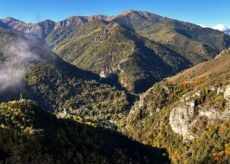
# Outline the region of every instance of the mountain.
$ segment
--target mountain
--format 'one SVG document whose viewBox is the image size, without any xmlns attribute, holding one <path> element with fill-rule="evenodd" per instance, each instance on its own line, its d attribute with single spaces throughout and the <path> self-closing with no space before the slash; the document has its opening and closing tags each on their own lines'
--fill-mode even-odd
<svg viewBox="0 0 230 164">
<path fill-rule="evenodd" d="M 197 55 L 195 56 L 201 60 L 205 60 L 207 58 L 205 52 L 212 55 L 218 53 L 225 48 L 229 46 L 229 37 L 220 32 L 213 30 L 209 28 L 203 28 L 199 26 L 193 24 L 172 19 L 164 17 L 154 14 L 148 12 L 140 11 L 129 10 L 115 16 L 105 16 L 101 15 L 91 16 L 74 16 L 59 22 L 55 22 L 49 21 L 48 26 L 42 27 L 44 26 L 40 25 L 47 21 L 42 22 L 37 24 L 25 23 L 12 18 L 1 19 L 1 21 L 6 23 L 9 26 L 14 29 L 28 33 L 38 33 L 39 36 L 41 36 L 40 28 L 46 28 L 45 32 L 48 31 L 42 38 L 47 40 L 48 43 L 53 44 L 57 43 L 60 38 L 65 38 L 79 28 L 79 26 L 83 25 L 88 22 L 95 20 L 99 20 L 107 22 L 115 22 L 119 24 L 135 31 L 140 35 L 145 37 L 151 40 L 159 42 L 167 45 L 174 48 L 176 50 L 181 53 L 189 59 L 192 60 L 192 56 L 189 54 Z M 200 62 L 193 59 L 195 63 Z M 191 49 L 195 46 L 198 49 Z M 191 51 L 195 50 L 195 52 Z"/>
<path fill-rule="evenodd" d="M 0 103 L 0 161 L 4 163 L 83 163 L 151 163 L 155 162 L 160 163 L 169 163 L 165 150 L 142 145 L 127 138 L 116 132 L 96 126 L 92 123 L 84 124 L 68 119 L 59 119 L 54 115 L 45 111 L 49 110 L 42 110 L 35 102 L 21 99 L 20 101 L 13 101 L 6 103 Z"/>
<path fill-rule="evenodd" d="M 6 29 L 7 28 L 9 27 L 4 23 L 1 21 L 0 22 L 0 28 Z"/>
<path fill-rule="evenodd" d="M 9 28 L 22 32 L 31 34 L 36 36 L 37 37 L 44 39 L 51 31 L 53 31 L 55 24 L 56 23 L 50 20 L 46 20 L 37 24 L 27 23 L 23 22 L 13 18 L 9 17 L 5 18 L 0 20 L 5 23 Z"/>
<path fill-rule="evenodd" d="M 146 12 L 135 11 L 129 10 L 117 16 L 112 17 L 109 21 L 99 20 L 90 21 L 78 27 L 74 32 L 70 32 L 59 40 L 53 48 L 54 52 L 58 54 L 65 60 L 83 69 L 92 71 L 104 77 L 115 74 L 117 75 L 122 86 L 128 90 L 135 93 L 139 93 L 144 91 L 154 83 L 163 79 L 163 78 L 177 73 L 185 68 L 213 58 L 222 50 L 230 46 L 230 37 L 220 32 L 207 28 L 203 28 L 196 25 L 166 18 Z M 131 59 L 126 59 L 131 53 L 134 57 Z M 120 43 L 131 43 L 121 45 Z M 113 25 L 115 21 L 116 29 Z M 151 63 L 148 61 L 156 61 Z M 123 68 L 119 68 L 121 64 Z M 136 59 L 141 57 L 141 60 Z"/>
<path fill-rule="evenodd" d="M 229 29 L 225 31 L 224 32 L 230 35 L 230 29 Z"/>
<path fill-rule="evenodd" d="M 230 50 L 225 50 L 215 59 L 199 64 L 176 75 L 153 85 L 151 88 L 140 96 L 140 100 L 136 102 L 132 108 L 126 121 L 126 126 L 123 130 L 123 132 L 138 141 L 155 147 L 164 148 L 168 151 L 169 156 L 173 163 L 187 162 L 190 163 L 207 163 L 211 162 L 228 163 L 230 155 L 230 145 L 229 141 L 230 135 L 230 88 L 229 84 L 230 74 Z"/>
<path fill-rule="evenodd" d="M 2 22 L 6 24 L 10 26 L 8 27 L 12 27 L 13 28 L 16 23 L 21 22 L 23 21 L 20 21 L 11 17 L 7 17 L 3 19 L 1 19 L 1 23 Z"/>
<path fill-rule="evenodd" d="M 43 107 L 51 112 L 61 115 L 66 112 L 65 116 L 73 116 L 77 115 L 86 119 L 101 121 L 107 121 L 116 125 L 118 124 L 122 125 L 121 121 L 127 114 L 129 107 L 133 100 L 133 96 L 120 88 L 111 85 L 104 80 L 100 80 L 99 76 L 90 72 L 82 70 L 64 61 L 59 57 L 48 49 L 43 43 L 32 38 L 13 31 L 5 30 L 0 30 L 0 92 L 0 100 L 5 101 L 19 99 L 20 95 L 26 98 L 34 100 L 40 104 Z"/>
<path fill-rule="evenodd" d="M 98 21 L 94 22 L 92 21 L 79 28 L 80 33 L 78 31 L 71 36 L 55 45 L 53 49 L 57 54 L 66 61 L 75 65 L 85 70 L 91 71 L 99 75 L 103 78 L 113 76 L 117 76 L 121 85 L 129 91 L 139 93 L 144 91 L 154 83 L 165 77 L 175 73 L 189 66 L 190 62 L 185 59 L 175 52 L 165 46 L 149 40 L 140 36 L 134 32 L 116 23 L 106 23 Z"/>
<path fill-rule="evenodd" d="M 1 19 L 0 20 L 2 22 L 12 29 L 25 33 L 30 34 L 32 34 L 39 38 L 46 40 L 47 40 L 48 43 L 53 44 L 59 39 L 63 37 L 69 33 L 69 32 L 73 32 L 75 30 L 81 25 L 89 21 L 96 19 L 106 20 L 110 18 L 102 15 L 97 15 L 95 16 L 84 17 L 82 16 L 74 16 L 58 22 L 55 22 L 51 20 L 47 20 L 37 23 L 29 23 L 23 22 L 13 18 L 9 17 Z"/>
<path fill-rule="evenodd" d="M 149 39 L 167 44 L 171 46 L 175 46 L 175 39 L 179 39 L 183 43 L 187 41 L 192 45 L 195 44 L 200 44 L 196 42 L 202 42 L 206 46 L 211 46 L 211 48 L 214 46 L 219 49 L 223 49 L 223 46 L 228 46 L 229 45 L 222 45 L 218 42 L 222 41 L 225 42 L 223 33 L 218 32 L 209 28 L 203 28 L 199 26 L 193 24 L 172 19 L 164 17 L 154 14 L 148 12 L 140 11 L 129 10 L 115 16 L 94 15 L 96 16 L 74 16 L 58 22 L 54 22 L 50 20 L 46 20 L 42 22 L 38 23 L 26 23 L 10 17 L 5 18 L 0 20 L 13 29 L 27 33 L 31 33 L 36 34 L 40 37 L 47 40 L 47 43 L 54 44 L 61 38 L 76 30 L 80 26 L 88 22 L 95 20 L 99 20 L 107 22 L 116 22 L 123 26 L 127 27 L 134 30 L 139 34 Z M 217 41 L 213 41 L 208 38 L 211 36 L 216 37 Z M 166 33 L 169 36 L 165 36 Z M 202 47 L 207 48 L 208 47 Z"/>
<path fill-rule="evenodd" d="M 168 76 L 174 75 L 184 69 L 213 58 L 223 50 L 230 46 L 230 36 L 219 31 L 208 28 L 203 28 L 197 25 L 168 18 L 147 12 L 141 11 L 129 10 L 115 16 L 105 16 L 101 15 L 91 16 L 74 16 L 59 22 L 46 21 L 36 24 L 25 23 L 11 18 L 7 18 L 0 20 L 7 24 L 12 29 L 35 35 L 44 41 L 50 46 L 53 47 L 53 51 L 66 61 L 82 69 L 101 75 L 101 77 L 110 77 L 117 79 L 115 83 L 119 82 L 126 90 L 136 94 L 141 93 L 145 91 L 156 82 Z"/>
<path fill-rule="evenodd" d="M 129 10 L 115 16 L 75 16 L 59 22 L 46 20 L 37 24 L 27 23 L 9 17 L 0 20 L 0 101 L 5 103 L 0 103 L 0 160 L 4 160 L 3 163 L 27 163 L 32 160 L 37 163 L 170 163 L 169 159 L 174 163 L 229 163 L 230 155 L 230 121 L 230 80 L 230 36 L 219 31 L 141 11 Z"/>
<path fill-rule="evenodd" d="M 134 11 L 130 10 L 123 13 L 114 18 L 113 21 L 114 21 L 135 31 L 140 35 L 157 42 L 166 45 L 190 61 L 194 64 L 204 61 L 211 58 L 227 47 L 229 47 L 229 36 L 217 31 L 213 30 L 209 28 L 203 28 L 197 25 L 168 18 L 157 15 L 151 13 L 138 11 Z"/>
</svg>

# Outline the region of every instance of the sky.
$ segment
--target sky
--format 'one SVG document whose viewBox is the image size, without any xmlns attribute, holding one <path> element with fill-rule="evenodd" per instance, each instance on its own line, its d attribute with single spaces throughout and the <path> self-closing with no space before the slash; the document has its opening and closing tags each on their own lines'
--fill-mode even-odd
<svg viewBox="0 0 230 164">
<path fill-rule="evenodd" d="M 151 12 L 157 14 L 164 16 L 197 24 L 207 26 L 214 26 L 218 24 L 223 24 L 230 27 L 230 0 L 0 0 L 0 18 L 9 17 L 13 17 L 17 19 L 22 20 L 26 22 L 33 22 L 33 23 L 42 21 L 46 19 L 50 19 L 55 21 L 59 21 L 71 16 L 82 15 L 93 15 L 97 14 L 110 15 L 115 15 L 129 9 L 145 11 Z"/>
</svg>

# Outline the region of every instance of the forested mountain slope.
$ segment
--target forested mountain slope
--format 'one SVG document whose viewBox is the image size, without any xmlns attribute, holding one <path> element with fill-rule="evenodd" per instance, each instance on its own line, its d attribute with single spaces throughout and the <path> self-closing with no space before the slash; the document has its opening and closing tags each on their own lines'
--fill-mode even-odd
<svg viewBox="0 0 230 164">
<path fill-rule="evenodd" d="M 173 163 L 188 162 L 215 162 L 228 163 L 230 155 L 230 145 L 229 141 L 230 135 L 230 98 L 229 100 L 230 92 L 230 50 L 225 50 L 217 58 L 198 65 L 182 72 L 175 76 L 166 79 L 161 82 L 156 84 L 141 96 L 139 101 L 133 106 L 127 119 L 126 128 L 123 129 L 125 133 L 143 143 L 162 148 L 166 148 Z"/>
<path fill-rule="evenodd" d="M 8 163 L 53 163 L 134 163 L 151 163 L 155 162 L 160 163 L 168 163 L 167 154 L 163 149 L 157 149 L 142 145 L 136 142 L 130 140 L 126 137 L 116 132 L 92 125 L 82 124 L 72 120 L 64 119 L 58 119 L 53 115 L 39 108 L 35 102 L 26 100 L 22 100 L 18 101 L 13 101 L 6 103 L 0 103 L 0 161 Z"/>
<path fill-rule="evenodd" d="M 123 13 L 115 17 L 112 21 L 118 22 L 118 23 L 136 31 L 139 35 L 143 36 L 151 40 L 164 44 L 178 53 L 194 64 L 204 61 L 211 58 L 219 53 L 226 48 L 230 46 L 230 39 L 229 35 L 227 35 L 219 31 L 208 28 L 204 28 L 197 25 L 186 22 L 176 20 L 164 17 L 150 13 L 146 12 L 136 11 L 131 10 Z"/>
<path fill-rule="evenodd" d="M 230 36 L 215 30 L 145 12 L 129 10 L 116 16 L 75 16 L 59 22 L 48 20 L 35 24 L 22 22 L 13 18 L 0 19 L 0 102 L 5 102 L 0 104 L 0 158 L 12 163 L 23 163 L 33 159 L 39 163 L 68 163 L 72 162 L 79 163 L 139 163 L 161 163 L 168 162 L 166 150 L 170 159 L 173 163 L 230 163 L 230 122 L 230 49 Z M 117 130 L 140 143 L 134 142 L 116 132 Z M 7 101 L 20 99 L 20 101 Z M 25 101 L 29 99 L 34 101 Z"/>
<path fill-rule="evenodd" d="M 95 73 L 104 77 L 110 74 L 118 76 L 119 81 L 123 87 L 134 93 L 138 93 L 143 92 L 148 89 L 151 85 L 167 76 L 177 73 L 187 67 L 190 67 L 199 63 L 213 58 L 219 53 L 230 46 L 230 36 L 219 31 L 208 28 L 204 28 L 197 25 L 168 18 L 142 11 L 129 10 L 115 16 L 105 16 L 101 15 L 91 16 L 76 16 L 70 17 L 62 21 L 56 22 L 46 20 L 37 24 L 26 23 L 12 18 L 0 19 L 6 26 L 14 30 L 20 31 L 38 37 L 54 48 L 52 50 L 68 62 L 70 62 L 76 66 Z M 127 77 L 127 72 L 130 72 Z"/>
<path fill-rule="evenodd" d="M 99 76 L 89 72 L 80 69 L 64 61 L 53 53 L 38 41 L 14 32 L 4 30 L 0 30 L 0 57 L 1 61 L 0 80 L 0 97 L 1 101 L 18 99 L 22 93 L 23 97 L 32 99 L 38 102 L 43 107 L 57 113 L 67 111 L 68 115 L 72 113 L 75 115 L 77 114 L 87 119 L 104 120 L 109 120 L 113 122 L 117 122 L 121 118 L 129 111 L 130 102 L 131 98 L 127 92 L 110 85 L 100 80 Z"/>
<path fill-rule="evenodd" d="M 75 35 L 61 42 L 54 47 L 54 51 L 58 54 L 65 60 L 85 70 L 89 70 L 98 74 L 103 78 L 116 75 L 118 77 L 120 84 L 129 90 L 129 91 L 138 93 L 142 92 L 152 85 L 155 82 L 165 77 L 175 73 L 189 66 L 191 63 L 172 50 L 162 45 L 149 40 L 137 35 L 136 33 L 115 23 L 104 24 L 96 22 L 91 22 L 82 26 L 82 29 L 86 29 L 89 27 L 94 27 L 94 29 L 85 35 L 79 37 Z M 96 27 L 95 23 L 99 24 Z"/>
</svg>

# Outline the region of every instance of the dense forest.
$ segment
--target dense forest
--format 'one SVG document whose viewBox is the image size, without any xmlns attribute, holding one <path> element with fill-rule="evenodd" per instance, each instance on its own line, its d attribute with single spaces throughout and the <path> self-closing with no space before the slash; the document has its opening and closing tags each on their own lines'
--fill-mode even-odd
<svg viewBox="0 0 230 164">
<path fill-rule="evenodd" d="M 1 103 L 0 108 L 0 159 L 7 163 L 86 163 L 151 163 L 156 162 L 161 163 L 165 163 L 169 162 L 166 151 L 163 149 L 153 148 L 149 146 L 145 146 L 139 143 L 133 141 L 115 131 L 114 131 L 97 126 L 92 123 L 80 123 L 71 119 L 58 118 L 54 115 L 39 108 L 35 102 L 21 99 L 23 100 L 13 101 L 6 103 Z"/>
<path fill-rule="evenodd" d="M 29 163 L 126 163 L 230 163 L 230 45 L 230 36 L 222 32 L 193 24 L 163 17 L 151 13 L 130 10 L 115 16 L 71 17 L 59 22 L 48 20 L 38 23 L 27 23 L 11 18 L 0 19 L 0 163 Z"/>
</svg>

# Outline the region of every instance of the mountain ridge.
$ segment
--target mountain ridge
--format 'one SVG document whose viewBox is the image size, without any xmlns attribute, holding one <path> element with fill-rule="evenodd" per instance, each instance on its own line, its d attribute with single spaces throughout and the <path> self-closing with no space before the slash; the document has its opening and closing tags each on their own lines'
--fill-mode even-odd
<svg viewBox="0 0 230 164">
<path fill-rule="evenodd" d="M 137 91 L 137 88 L 147 88 L 140 84 L 137 85 L 138 81 L 136 78 L 132 82 L 132 77 L 128 78 L 130 74 L 134 74 L 138 77 L 138 74 L 146 74 L 147 79 L 141 77 L 142 82 L 151 84 L 168 75 L 165 74 L 171 74 L 170 71 L 176 71 L 187 67 L 190 63 L 183 58 L 183 57 L 169 49 L 159 44 L 149 40 L 147 40 L 124 27 L 123 27 L 118 24 L 114 23 L 110 23 L 107 25 L 103 25 L 99 27 L 93 32 L 88 34 L 85 37 L 77 39 L 74 35 L 72 38 L 63 41 L 58 44 L 53 48 L 55 52 L 68 62 L 79 66 L 80 68 L 92 71 L 104 77 L 107 77 L 113 74 L 117 74 L 122 85 L 128 87 L 128 83 L 130 87 L 134 84 L 134 89 L 129 88 L 128 91 Z M 107 51 L 109 55 L 104 55 L 100 51 L 105 52 Z M 158 72 L 158 77 L 156 73 L 150 72 L 154 70 Z M 141 73 L 142 70 L 146 70 L 146 73 Z M 116 38 L 120 43 L 115 43 Z M 97 63 L 94 63 L 95 60 L 101 61 Z M 72 49 L 72 45 L 77 45 Z M 137 70 L 132 70 L 132 67 Z M 115 46 L 117 48 L 112 48 Z M 124 77 L 128 79 L 122 78 Z"/>
<path fill-rule="evenodd" d="M 46 20 L 36 24 L 29 24 L 10 18 L 0 21 L 0 103 L 0 127 L 0 160 L 10 160 L 14 163 L 20 163 L 20 159 L 40 161 L 51 163 L 93 163 L 157 163 L 154 159 L 160 162 L 169 162 L 167 156 L 174 163 L 229 163 L 230 158 L 230 80 L 230 36 L 219 31 L 185 22 L 163 17 L 146 12 L 128 10 L 114 17 L 108 17 L 101 15 L 88 17 L 76 16 L 57 22 Z M 35 101 L 43 108 L 39 107 L 30 99 Z M 127 137 L 139 142 L 135 143 Z M 146 150 L 144 145 L 149 145 Z"/>
<path fill-rule="evenodd" d="M 118 78 L 123 87 L 134 93 L 139 93 L 144 91 L 154 83 L 161 80 L 167 76 L 177 73 L 183 69 L 214 58 L 221 50 L 230 47 L 230 36 L 218 31 L 201 27 L 193 24 L 164 17 L 147 12 L 141 11 L 128 10 L 115 16 L 105 16 L 101 15 L 91 16 L 74 16 L 58 22 L 48 21 L 44 21 L 37 24 L 28 24 L 9 18 L 5 19 L 6 25 L 16 30 L 21 31 L 27 34 L 31 34 L 36 36 L 48 44 L 54 52 L 64 59 L 78 67 L 95 73 L 107 77 L 108 74 L 115 74 Z M 136 66 L 134 71 L 123 64 L 126 69 L 132 72 L 131 76 L 124 76 L 114 71 L 119 63 L 112 60 L 110 65 L 107 61 L 95 64 L 95 60 L 99 60 L 99 56 L 102 60 L 108 59 L 110 54 L 112 58 L 119 58 L 137 53 L 135 60 L 129 61 L 130 65 Z M 113 23 L 123 28 L 117 29 L 113 28 Z M 184 60 L 184 65 L 182 68 L 180 62 Z M 145 64 L 140 58 L 147 59 Z M 118 53 L 120 48 L 124 54 Z M 147 86 L 140 86 L 144 82 Z M 123 42 L 123 45 L 118 44 L 118 42 Z M 131 82 L 131 87 L 126 85 Z M 102 46 L 101 50 L 98 46 Z M 138 56 L 140 60 L 136 60 Z"/>
<path fill-rule="evenodd" d="M 126 16 L 130 14 L 137 14 L 141 16 L 146 19 L 150 18 L 153 19 L 150 17 L 154 17 L 157 19 L 161 19 L 168 20 L 166 19 L 176 20 L 176 19 L 160 16 L 160 15 L 145 11 L 136 10 L 128 9 L 130 10 L 123 11 L 123 12 L 116 15 L 111 16 L 103 15 L 97 14 L 99 15 L 83 16 L 70 16 L 67 18 L 62 20 L 56 21 L 51 20 L 47 19 L 36 23 L 25 22 L 14 18 L 12 17 L 1 18 L 0 21 L 2 21 L 4 23 L 9 24 L 13 23 L 14 24 L 21 23 L 25 26 L 30 26 L 26 28 L 31 28 L 31 26 L 35 26 L 47 21 L 49 21 L 55 23 L 56 25 L 57 26 L 63 22 L 75 19 L 79 19 L 77 20 L 83 19 L 86 21 L 91 21 L 97 19 L 110 22 L 110 21 L 114 21 L 116 19 L 120 17 Z M 182 21 L 180 22 L 184 22 L 188 23 L 190 22 Z M 194 25 L 196 24 L 191 23 Z M 10 26 L 9 26 L 9 27 L 13 28 Z M 198 24 L 197 26 L 199 26 Z M 17 29 L 16 27 L 15 29 Z"/>
</svg>

